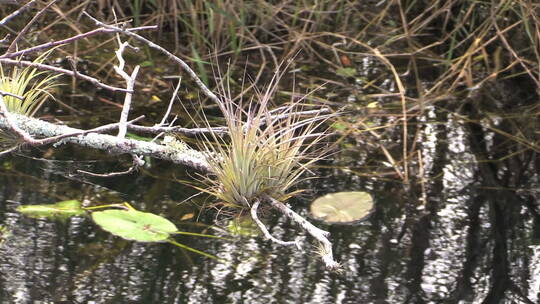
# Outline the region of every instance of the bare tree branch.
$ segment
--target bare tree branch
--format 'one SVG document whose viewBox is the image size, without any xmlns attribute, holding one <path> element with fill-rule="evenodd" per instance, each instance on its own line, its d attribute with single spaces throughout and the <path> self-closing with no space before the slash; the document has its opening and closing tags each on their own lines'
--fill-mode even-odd
<svg viewBox="0 0 540 304">
<path fill-rule="evenodd" d="M 96 133 L 109 131 L 117 128 L 120 124 L 118 123 L 101 126 L 93 129 L 87 130 L 76 130 L 72 132 L 68 132 L 61 134 L 41 139 L 34 139 L 29 132 L 33 130 L 27 131 L 19 127 L 15 121 L 12 116 L 17 115 L 9 112 L 4 102 L 3 98 L 0 94 L 0 117 L 4 119 L 4 128 L 8 129 L 12 131 L 20 137 L 25 143 L 33 146 L 37 146 L 49 144 L 54 143 L 66 138 L 71 137 L 85 135 L 91 133 Z M 140 116 L 129 123 L 134 122 L 140 120 L 145 116 Z"/>
<path fill-rule="evenodd" d="M 0 20 L 0 26 L 3 26 L 12 19 L 20 14 L 30 7 L 30 6 L 34 4 L 36 0 L 32 0 L 27 3 L 12 13 Z"/>
<path fill-rule="evenodd" d="M 33 136 L 56 137 L 62 137 L 62 140 L 55 145 L 69 143 L 90 148 L 102 150 L 112 154 L 131 154 L 142 155 L 165 160 L 171 162 L 188 166 L 199 170 L 202 172 L 211 172 L 204 153 L 191 149 L 178 150 L 174 148 L 149 142 L 127 139 L 120 139 L 115 136 L 95 133 L 92 131 L 103 132 L 106 127 L 109 131 L 118 128 L 118 123 L 104 126 L 88 131 L 78 129 L 54 124 L 37 119 L 15 114 L 11 114 L 11 120 L 22 130 Z M 5 116 L 0 115 L 0 129 L 10 129 L 10 125 Z M 73 134 L 81 134 L 77 136 Z"/>
<path fill-rule="evenodd" d="M 82 13 L 91 19 L 99 26 L 119 32 L 124 34 L 137 40 L 142 42 L 148 46 L 157 50 L 163 53 L 170 59 L 179 64 L 182 69 L 193 79 L 197 85 L 203 92 L 203 93 L 217 104 L 219 103 L 219 98 L 208 88 L 191 68 L 181 59 L 164 48 L 141 36 L 137 34 L 121 28 L 114 26 L 106 24 L 96 19 L 90 15 L 86 12 Z"/>
<path fill-rule="evenodd" d="M 127 131 L 127 121 L 129 114 L 135 83 L 136 77 L 140 68 L 139 64 L 135 67 L 131 75 L 129 75 L 124 71 L 125 65 L 125 61 L 123 57 L 123 53 L 125 49 L 128 45 L 128 42 L 124 42 L 120 42 L 119 49 L 115 52 L 119 62 L 119 66 L 114 66 L 114 70 L 125 80 L 127 84 L 126 88 L 127 92 L 125 96 L 124 102 L 119 122 L 119 131 L 117 136 L 120 138 L 124 138 Z"/>
<path fill-rule="evenodd" d="M 7 53 L 12 53 L 15 49 L 19 40 L 23 37 L 30 28 L 37 20 L 39 18 L 43 15 L 48 8 L 58 1 L 59 0 L 52 0 L 33 17 L 17 35 L 13 40 L 7 50 Z"/>
<path fill-rule="evenodd" d="M 94 85 L 101 88 L 113 91 L 129 92 L 125 89 L 112 86 L 103 83 L 99 80 L 81 73 L 53 66 L 40 63 L 37 63 L 29 61 L 22 61 L 4 58 L 0 58 L 0 63 L 3 63 L 13 65 L 29 67 L 34 67 L 43 70 L 47 70 L 64 74 L 84 80 L 88 81 Z"/>
<path fill-rule="evenodd" d="M 4 54 L 0 55 L 0 59 L 7 58 L 15 58 L 31 53 L 45 50 L 61 45 L 69 44 L 79 40 L 87 38 L 93 36 L 97 34 L 108 33 L 112 33 L 116 32 L 115 30 L 103 28 L 98 28 L 93 30 L 70 37 L 65 39 L 53 41 L 45 43 L 32 47 L 18 51 Z M 144 26 L 142 27 L 137 27 L 126 30 L 127 31 L 153 30 L 157 28 L 156 26 Z"/>
</svg>

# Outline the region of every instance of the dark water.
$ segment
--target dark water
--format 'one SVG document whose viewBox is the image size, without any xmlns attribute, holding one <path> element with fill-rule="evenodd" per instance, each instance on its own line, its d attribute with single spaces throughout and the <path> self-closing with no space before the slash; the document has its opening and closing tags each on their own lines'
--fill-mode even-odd
<svg viewBox="0 0 540 304">
<path fill-rule="evenodd" d="M 427 109 L 426 115 L 417 119 L 425 125 L 416 140 L 423 162 L 423 172 L 411 172 L 413 182 L 407 188 L 396 178 L 366 177 L 351 172 L 362 171 L 369 159 L 376 156 L 363 147 L 361 140 L 348 142 L 346 147 L 316 173 L 321 177 L 304 185 L 314 191 L 294 202 L 294 209 L 306 217 L 310 200 L 320 194 L 348 190 L 370 191 L 377 199 L 376 211 L 370 219 L 355 226 L 321 226 L 330 231 L 336 258 L 343 266 L 343 272 L 338 274 L 326 271 L 318 258 L 313 242 L 284 218 L 273 215 L 267 218 L 272 234 L 283 239 L 301 237 L 305 246 L 302 251 L 268 243 L 260 237 L 235 237 L 229 241 L 178 236 L 180 242 L 215 255 L 227 261 L 221 262 L 183 251 L 169 244 L 147 244 L 125 241 L 100 230 L 88 218 L 78 217 L 63 221 L 27 218 L 17 213 L 14 208 L 22 204 L 51 203 L 65 199 L 75 199 L 94 204 L 127 201 L 140 210 L 162 214 L 176 223 L 181 229 L 230 236 L 222 229 L 217 230 L 204 226 L 216 223 L 226 227 L 227 219 L 211 209 L 198 218 L 199 226 L 179 218 L 193 210 L 190 202 L 181 202 L 196 192 L 174 181 L 189 178 L 185 169 L 155 160 L 146 168 L 132 175 L 111 180 L 84 179 L 73 174 L 75 168 L 91 169 L 95 171 L 119 169 L 115 157 L 100 158 L 100 162 L 64 162 L 70 159 L 91 159 L 87 151 L 65 146 L 55 154 L 56 162 L 38 160 L 20 156 L 9 156 L 0 160 L 0 223 L 4 230 L 0 247 L 0 303 L 512 303 L 538 303 L 540 286 L 539 178 L 537 154 L 529 149 L 512 155 L 512 148 L 501 153 L 502 138 L 484 128 L 470 124 L 444 112 Z M 25 151 L 26 155 L 42 155 L 48 152 Z"/>
</svg>

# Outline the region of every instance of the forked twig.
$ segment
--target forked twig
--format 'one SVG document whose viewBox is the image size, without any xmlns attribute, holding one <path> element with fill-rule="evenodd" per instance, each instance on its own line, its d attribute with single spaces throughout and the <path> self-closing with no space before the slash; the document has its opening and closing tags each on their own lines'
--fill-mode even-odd
<svg viewBox="0 0 540 304">
<path fill-rule="evenodd" d="M 137 40 L 142 42 L 148 46 L 157 50 L 163 53 L 170 59 L 179 64 L 182 69 L 186 72 L 203 92 L 205 95 L 211 99 L 217 104 L 219 103 L 219 98 L 209 89 L 189 66 L 186 62 L 181 59 L 164 48 L 141 36 L 137 34 L 121 28 L 114 26 L 106 24 L 96 19 L 90 15 L 86 12 L 82 13 L 92 20 L 99 26 L 119 32 L 124 34 Z"/>
<path fill-rule="evenodd" d="M 295 241 L 285 241 L 278 239 L 271 235 L 267 228 L 265 226 L 260 220 L 257 215 L 257 210 L 260 203 L 260 201 L 256 200 L 253 204 L 250 211 L 251 212 L 251 216 L 254 221 L 258 226 L 261 231 L 262 231 L 266 238 L 278 244 L 288 246 L 295 245 L 298 249 L 302 249 L 299 243 Z"/>
<path fill-rule="evenodd" d="M 300 226 L 321 243 L 322 249 L 320 253 L 322 259 L 326 266 L 330 270 L 337 270 L 341 267 L 339 263 L 334 260 L 332 250 L 332 243 L 328 240 L 329 232 L 320 229 L 315 226 L 298 214 L 284 204 L 273 198 L 269 196 L 265 196 L 264 199 L 269 202 L 272 206 L 288 217 Z"/>
<path fill-rule="evenodd" d="M 140 68 L 138 64 L 129 76 L 124 70 L 125 66 L 125 61 L 123 58 L 123 53 L 126 47 L 129 45 L 128 42 L 120 43 L 119 49 L 115 52 L 119 62 L 119 66 L 114 66 L 114 70 L 125 80 L 127 84 L 126 89 L 126 93 L 122 110 L 119 122 L 119 131 L 117 136 L 120 138 L 124 138 L 127 131 L 127 121 L 129 114 L 135 83 L 136 77 Z"/>
</svg>

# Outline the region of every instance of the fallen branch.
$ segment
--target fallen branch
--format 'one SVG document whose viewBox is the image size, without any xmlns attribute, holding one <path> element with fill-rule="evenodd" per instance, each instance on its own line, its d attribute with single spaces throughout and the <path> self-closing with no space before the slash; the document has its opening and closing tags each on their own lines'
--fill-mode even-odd
<svg viewBox="0 0 540 304">
<path fill-rule="evenodd" d="M 66 144 L 69 143 L 81 146 L 105 151 L 112 154 L 133 154 L 142 155 L 165 160 L 195 168 L 203 172 L 211 172 L 204 154 L 198 151 L 191 149 L 185 149 L 181 151 L 167 146 L 149 142 L 127 139 L 120 139 L 115 136 L 95 133 L 91 130 L 83 130 L 54 124 L 37 119 L 15 114 L 11 114 L 11 120 L 22 130 L 35 137 L 63 138 L 54 145 Z M 118 129 L 118 123 L 92 129 L 100 131 Z M 0 119 L 0 129 L 10 129 L 10 125 L 3 115 Z"/>
<path fill-rule="evenodd" d="M 105 132 L 119 127 L 120 123 L 111 124 L 102 126 L 88 130 L 83 130 L 73 129 L 74 131 L 51 136 L 46 138 L 38 139 L 33 138 L 29 132 L 20 127 L 14 119 L 18 116 L 28 118 L 26 116 L 15 114 L 9 112 L 4 102 L 2 95 L 0 93 L 0 117 L 5 123 L 5 128 L 13 132 L 22 139 L 23 143 L 28 144 L 33 146 L 37 146 L 55 143 L 65 138 L 89 134 L 90 133 L 94 133 Z M 143 118 L 145 116 L 140 116 L 129 123 L 137 121 Z"/>
</svg>

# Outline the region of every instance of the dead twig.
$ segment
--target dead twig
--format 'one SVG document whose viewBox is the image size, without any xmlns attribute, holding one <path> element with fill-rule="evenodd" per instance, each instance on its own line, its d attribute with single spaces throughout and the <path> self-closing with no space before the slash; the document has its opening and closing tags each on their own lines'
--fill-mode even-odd
<svg viewBox="0 0 540 304">
<path fill-rule="evenodd" d="M 8 96 L 13 97 L 22 101 L 23 99 L 24 101 L 24 97 L 19 95 L 18 95 L 8 92 L 0 90 L 0 95 L 3 96 Z"/>
<path fill-rule="evenodd" d="M 17 35 L 13 40 L 8 48 L 6 53 L 9 53 L 14 52 L 17 46 L 18 41 L 23 37 L 30 28 L 45 12 L 48 8 L 58 1 L 59 0 L 52 0 L 35 15 L 25 26 Z"/>
<path fill-rule="evenodd" d="M 69 44 L 75 42 L 79 40 L 88 38 L 95 35 L 105 33 L 112 33 L 116 31 L 110 29 L 102 28 L 98 28 L 93 30 L 83 33 L 64 39 L 45 43 L 32 47 L 18 51 L 4 54 L 0 55 L 0 59 L 7 58 L 15 58 L 31 53 L 45 50 L 61 45 Z M 154 26 L 144 26 L 142 27 L 137 27 L 126 30 L 127 31 L 153 30 L 157 28 Z"/>
<path fill-rule="evenodd" d="M 179 89 L 181 84 L 181 76 L 175 89 L 173 94 L 170 99 L 168 107 L 160 123 L 155 126 L 164 126 L 170 113 L 172 109 L 173 104 L 175 99 L 177 98 Z"/>
<path fill-rule="evenodd" d="M 0 63 L 3 63 L 13 65 L 29 67 L 34 67 L 38 69 L 51 71 L 60 73 L 81 79 L 89 82 L 98 87 L 109 90 L 114 91 L 129 92 L 127 89 L 111 86 L 103 83 L 97 79 L 81 73 L 77 71 L 77 72 L 45 64 L 28 61 L 22 61 L 4 58 L 0 58 Z"/>
<path fill-rule="evenodd" d="M 116 31 L 117 32 L 122 33 L 137 40 L 142 42 L 148 46 L 157 50 L 163 53 L 170 59 L 177 63 L 193 80 L 197 85 L 203 92 L 203 93 L 217 104 L 219 104 L 219 98 L 208 88 L 191 68 L 181 59 L 164 48 L 141 36 L 137 34 L 121 28 L 114 26 L 106 24 L 96 19 L 90 15 L 86 12 L 82 13 L 95 22 L 99 26 Z"/>
<path fill-rule="evenodd" d="M 257 210 L 260 203 L 260 201 L 256 200 L 253 204 L 250 211 L 251 212 L 251 216 L 255 223 L 256 223 L 267 239 L 271 240 L 271 241 L 281 245 L 288 246 L 295 245 L 298 249 L 302 249 L 299 243 L 295 241 L 285 241 L 278 239 L 271 235 L 267 228 L 265 226 L 260 220 L 257 215 Z"/>
<path fill-rule="evenodd" d="M 36 2 L 36 0 L 32 0 L 27 3 L 12 13 L 0 20 L 0 26 L 3 26 L 11 20 L 23 12 Z"/>
<path fill-rule="evenodd" d="M 120 176 L 129 174 L 135 171 L 144 164 L 144 162 L 141 157 L 133 155 L 132 154 L 133 160 L 133 164 L 129 169 L 125 171 L 106 173 L 103 174 L 95 173 L 83 170 L 77 170 L 78 173 L 80 173 L 95 177 L 100 177 L 107 178 Z"/>
<path fill-rule="evenodd" d="M 9 148 L 6 150 L 0 152 L 0 159 L 3 155 L 4 156 L 18 149 L 18 146 L 14 146 L 14 147 Z"/>
<path fill-rule="evenodd" d="M 322 249 L 320 253 L 322 259 L 325 264 L 327 269 L 332 270 L 339 270 L 341 266 L 339 263 L 334 260 L 332 250 L 332 243 L 328 240 L 329 232 L 320 229 L 315 226 L 298 214 L 281 202 L 267 195 L 263 198 L 267 201 L 276 209 L 299 225 L 313 237 L 321 243 Z"/>
<path fill-rule="evenodd" d="M 119 131 L 117 136 L 120 138 L 124 138 L 127 131 L 127 121 L 129 114 L 135 83 L 136 77 L 140 68 L 138 64 L 129 76 L 124 70 L 125 66 L 125 61 L 123 58 L 123 53 L 128 45 L 128 42 L 123 42 L 119 41 L 119 49 L 115 52 L 119 62 L 119 66 L 114 66 L 114 70 L 125 80 L 127 84 L 126 89 L 126 93 L 122 110 L 119 122 Z"/>
<path fill-rule="evenodd" d="M 142 126 L 133 124 L 126 127 L 130 130 L 137 132 L 152 134 L 167 133 L 175 133 L 182 134 L 188 136 L 193 136 L 201 134 L 210 133 L 220 136 L 228 135 L 228 131 L 227 127 L 199 128 L 186 128 L 178 126 Z M 292 113 L 283 113 L 271 115 L 268 120 L 285 119 L 292 116 L 312 116 L 314 115 L 330 113 L 330 109 L 320 109 L 316 110 L 299 111 Z M 260 123 L 262 125 L 266 124 L 266 120 Z M 270 112 L 276 112 L 277 109 Z M 243 128 L 247 128 L 247 126 Z"/>
</svg>

